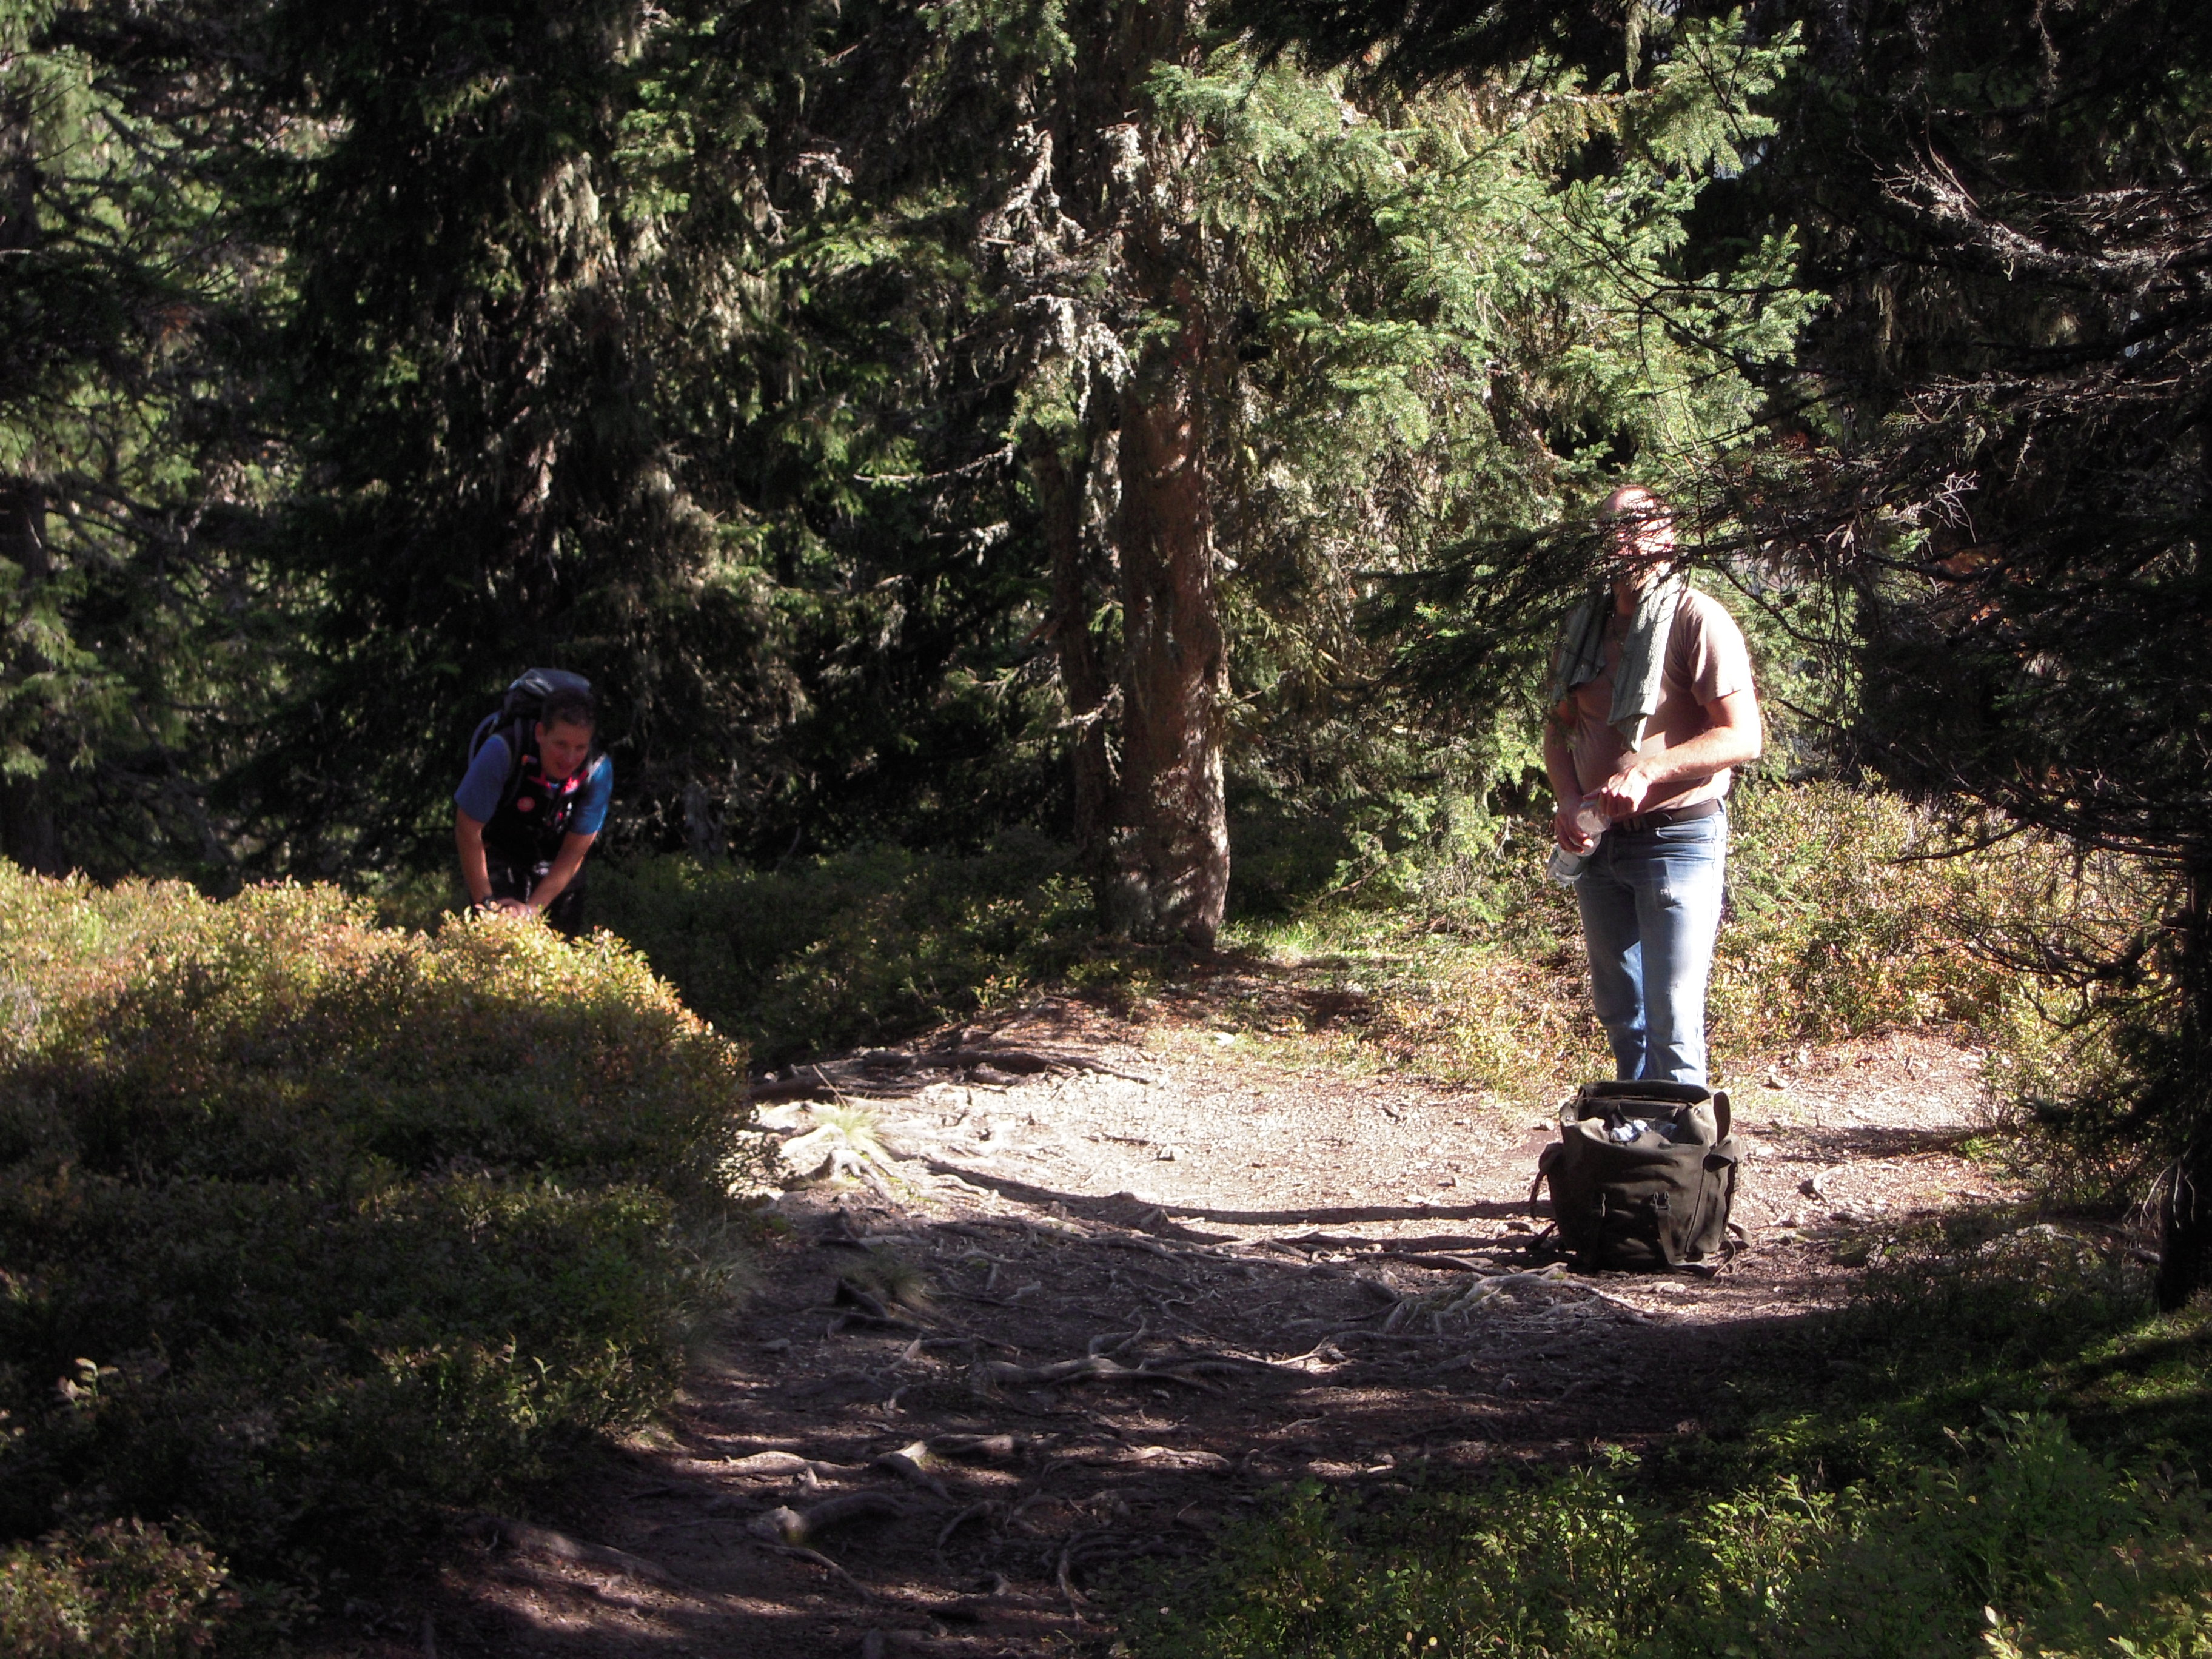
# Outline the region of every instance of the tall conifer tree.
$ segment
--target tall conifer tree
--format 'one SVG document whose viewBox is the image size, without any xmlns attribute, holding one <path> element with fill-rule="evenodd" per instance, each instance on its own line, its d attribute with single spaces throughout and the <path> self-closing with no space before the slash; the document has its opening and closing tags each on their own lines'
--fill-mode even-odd
<svg viewBox="0 0 2212 1659">
<path fill-rule="evenodd" d="M 1906 0 L 1839 9 L 1778 0 L 1753 12 L 1762 30 L 1802 25 L 1808 49 L 1771 143 L 1700 222 L 1709 246 L 1791 223 L 1805 233 L 1810 279 L 1835 297 L 1809 331 L 1802 379 L 1777 380 L 1778 443 L 1763 466 L 1712 482 L 1771 556 L 1795 559 L 1846 598 L 1840 628 L 1808 627 L 1837 651 L 1848 755 L 1914 791 L 2166 872 L 2172 902 L 2103 951 L 2078 934 L 2036 941 L 2039 965 L 2069 975 L 2114 1017 L 2122 1068 L 2048 1111 L 2093 1141 L 2133 1149 L 2155 1170 L 2163 1225 L 2159 1299 L 2179 1306 L 2212 1277 L 2212 810 L 2207 792 L 2206 542 L 2212 534 L 2212 316 L 2204 276 L 2212 158 L 2212 11 L 2171 0 L 2055 8 Z M 1424 0 L 1237 0 L 1237 16 L 1328 60 L 1371 54 L 1403 81 L 1481 71 L 1498 64 L 1502 44 L 1604 17 L 1510 3 L 1477 15 Z"/>
<path fill-rule="evenodd" d="M 1259 62 L 1198 11 L 1101 5 L 1027 9 L 1023 58 L 967 64 L 996 89 L 1005 158 L 987 183 L 976 239 L 982 305 L 994 309 L 1003 372 L 1020 376 L 1008 453 L 1022 455 L 1054 577 L 1048 618 L 1073 730 L 1077 829 L 1109 924 L 1133 934 L 1211 943 L 1227 886 L 1224 771 L 1270 749 L 1310 773 L 1323 752 L 1397 748 L 1399 782 L 1419 767 L 1375 696 L 1381 665 L 1352 623 L 1380 574 L 1423 568 L 1477 529 L 1556 519 L 1618 453 L 1706 448 L 1747 427 L 1750 393 L 1737 363 L 1784 352 L 1806 304 L 1790 286 L 1787 238 L 1760 241 L 1732 278 L 1685 279 L 1672 262 L 1702 182 L 1762 129 L 1746 100 L 1773 82 L 1784 52 L 1718 27 L 1693 29 L 1675 61 L 1638 92 L 1589 88 L 1557 64 L 1535 63 L 1497 82 L 1421 100 L 1357 95 L 1346 80 Z M 1495 708 L 1527 653 L 1465 689 L 1465 702 Z M 1340 787 L 1389 775 L 1391 764 L 1340 758 Z M 950 74 L 935 95 L 971 126 L 978 102 L 949 95 Z"/>
<path fill-rule="evenodd" d="M 223 27 L 199 8 L 26 3 L 0 8 L 0 852 L 38 870 L 222 867 L 231 857 L 227 830 L 208 808 L 204 755 L 224 742 L 216 707 L 246 702 L 267 657 L 266 611 L 275 598 L 244 530 L 269 486 L 269 450 L 247 418 L 266 262 L 234 215 L 224 165 L 255 121 L 226 59 Z"/>
</svg>

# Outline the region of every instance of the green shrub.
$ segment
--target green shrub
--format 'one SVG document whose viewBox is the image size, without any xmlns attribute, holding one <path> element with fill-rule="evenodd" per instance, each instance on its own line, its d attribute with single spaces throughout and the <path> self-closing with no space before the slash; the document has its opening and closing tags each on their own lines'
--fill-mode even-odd
<svg viewBox="0 0 2212 1659">
<path fill-rule="evenodd" d="M 1962 901 L 1978 889 L 2015 883 L 2027 872 L 2010 851 L 1942 859 L 1923 856 L 1937 842 L 1937 827 L 1897 797 L 1832 784 L 1748 787 L 1733 805 L 1729 892 L 1731 914 L 1718 944 L 1710 1001 L 1717 1038 L 1738 1050 L 1787 1040 L 1826 1041 L 1887 1027 L 1983 1026 L 2002 1018 L 2013 976 L 1978 952 L 1958 921 Z"/>
<path fill-rule="evenodd" d="M 1857 1656 L 2199 1655 L 2212 1644 L 2212 1508 L 2187 1457 L 2204 1450 L 2208 1321 L 2146 1318 L 2143 1276 L 2080 1241 L 2040 1227 L 1899 1243 L 1860 1304 L 1838 1321 L 1815 1322 L 1741 1388 L 1760 1413 L 1724 1439 L 1692 1443 L 1647 1461 L 1610 1450 L 1572 1468 L 1491 1475 L 1364 1502 L 1306 1483 L 1241 1530 L 1197 1573 L 1125 1586 L 1127 1641 L 1138 1659 L 1352 1659 L 1517 1654 L 1567 1659 L 1698 1659 L 1717 1654 Z M 1838 1352 L 1852 1358 L 1840 1375 L 1820 1361 Z"/>
<path fill-rule="evenodd" d="M 1634 1458 L 1538 1478 L 1500 1478 L 1462 1492 L 1366 1508 L 1305 1485 L 1279 1512 L 1236 1534 L 1202 1585 L 1147 1586 L 1127 1626 L 1130 1649 L 1143 1659 L 1277 1659 L 1540 1655 L 1557 1659 L 1698 1659 L 1729 1653 L 1876 1658 L 1969 1654 L 1993 1634 L 2032 1655 L 2197 1654 L 2212 1637 L 2212 1570 L 2201 1547 L 2212 1516 L 2194 1480 L 2124 1472 L 2087 1453 L 2051 1418 L 2021 1418 L 1985 1434 L 1963 1436 L 1953 1458 L 1908 1470 L 1893 1483 L 1825 1491 L 1796 1474 L 1698 1503 L 1670 1505 L 1649 1496 Z"/>
<path fill-rule="evenodd" d="M 379 1548 L 406 1548 L 434 1512 L 512 1499 L 579 1436 L 636 1421 L 669 1397 L 688 1325 L 714 1304 L 730 1267 L 716 1242 L 720 1199 L 743 1152 L 742 1053 L 690 1015 L 636 956 L 605 937 L 572 947 L 539 927 L 457 922 L 434 939 L 369 926 L 364 908 L 327 890 L 270 886 L 218 904 L 178 886 L 101 889 L 33 878 L 0 864 L 0 954 L 11 1017 L 0 1054 L 0 1538 L 111 1517 L 185 1521 L 242 1572 L 313 1585 L 337 1562 L 374 1565 Z"/>
<path fill-rule="evenodd" d="M 224 1574 L 210 1552 L 195 1545 L 173 1543 L 159 1528 L 132 1522 L 102 1523 L 81 1534 L 60 1533 L 36 1545 L 0 1552 L 0 1650 L 17 1659 L 167 1659 L 204 1649 L 212 1638 Z"/>
<path fill-rule="evenodd" d="M 64 971 L 77 988 L 23 1035 L 0 1110 L 0 1156 L 20 1159 L 32 1143 L 88 1170 L 123 1176 L 291 1181 L 336 1176 L 370 1158 L 410 1174 L 444 1168 L 456 1161 L 695 1188 L 712 1167 L 698 1154 L 725 1127 L 739 1074 L 735 1051 L 701 1027 L 635 955 L 605 939 L 570 947 L 544 928 L 458 924 L 431 938 L 368 927 L 356 905 L 329 890 L 269 886 L 217 905 L 167 889 L 196 925 L 118 959 L 105 976 Z"/>
<path fill-rule="evenodd" d="M 641 858 L 593 875 L 592 916 L 640 949 L 696 1010 L 770 1062 L 896 1036 L 994 1006 L 1060 975 L 1097 945 L 1088 890 L 1070 875 L 1068 849 L 1033 836 L 1006 835 L 984 854 L 965 858 L 870 846 L 765 871 L 677 856 Z"/>
<path fill-rule="evenodd" d="M 1140 956 L 1103 944 L 1067 848 L 1033 836 L 1006 836 L 984 854 L 963 858 L 872 846 L 765 871 L 672 856 L 640 858 L 594 875 L 594 915 L 644 953 L 701 1012 L 771 1062 L 897 1036 L 1003 1004 L 1039 984 L 1125 980 Z M 1752 783 L 1732 800 L 1731 917 L 1719 940 L 1711 1001 L 1712 1037 L 1720 1060 L 1896 1026 L 1975 1028 L 2021 1055 L 2047 1042 L 2018 977 L 1980 948 L 1993 926 L 2031 932 L 2075 901 L 2063 855 L 2024 843 L 1951 860 L 1921 856 L 1940 842 L 1941 827 L 1897 798 L 1835 784 Z M 1249 909 L 1225 929 L 1224 945 L 1279 959 L 1333 962 L 1377 1003 L 1358 1040 L 1401 1062 L 1513 1091 L 1549 1092 L 1559 1076 L 1605 1068 L 1606 1049 L 1583 992 L 1579 925 L 1571 892 L 1545 879 L 1542 825 L 1438 808 L 1438 848 L 1395 854 L 1391 880 L 1369 879 L 1285 915 L 1291 885 L 1240 891 Z M 1288 834 L 1278 824 L 1260 849 L 1264 866 Z"/>
<path fill-rule="evenodd" d="M 1973 1653 L 1991 1630 L 2034 1655 L 2191 1655 L 2212 1637 L 2212 1569 L 2197 1542 L 2210 1521 L 2203 1491 L 2189 1480 L 2125 1474 L 2086 1451 L 2051 1418 L 2024 1418 L 1963 1442 L 1954 1459 L 1912 1470 L 1894 1484 L 1821 1492 L 1794 1475 L 1695 1504 L 1664 1504 L 1641 1492 L 1632 1457 L 1546 1478 L 1497 1480 L 1471 1491 L 1368 1511 L 1307 1486 L 1278 1514 L 1236 1537 L 1193 1613 L 1169 1613 L 1139 1601 L 1129 1644 L 1145 1659 L 1358 1659 L 1359 1655 L 1547 1655 L 1554 1659 L 1704 1659 L 1710 1655 L 1834 1655 L 1835 1659 Z"/>
</svg>

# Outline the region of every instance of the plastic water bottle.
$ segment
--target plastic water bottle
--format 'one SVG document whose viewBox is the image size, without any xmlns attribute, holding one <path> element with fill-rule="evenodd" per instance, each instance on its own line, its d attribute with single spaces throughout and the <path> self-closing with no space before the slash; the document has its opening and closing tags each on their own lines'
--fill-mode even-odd
<svg viewBox="0 0 2212 1659">
<path fill-rule="evenodd" d="M 1583 872 L 1595 849 L 1595 842 L 1605 831 L 1607 821 L 1595 803 L 1586 800 L 1579 806 L 1575 821 L 1577 828 L 1594 841 L 1591 852 L 1576 854 L 1556 843 L 1546 866 L 1547 874 L 1552 879 L 1563 884 L 1571 884 Z"/>
</svg>

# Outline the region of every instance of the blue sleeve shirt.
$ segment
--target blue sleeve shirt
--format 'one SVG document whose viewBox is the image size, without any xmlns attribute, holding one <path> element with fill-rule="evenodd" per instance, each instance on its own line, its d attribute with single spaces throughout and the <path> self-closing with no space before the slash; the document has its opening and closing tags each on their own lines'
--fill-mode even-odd
<svg viewBox="0 0 2212 1659">
<path fill-rule="evenodd" d="M 459 811 L 479 823 L 488 822 L 497 810 L 510 761 L 509 748 L 503 736 L 495 735 L 488 738 L 473 760 L 453 799 Z"/>
<path fill-rule="evenodd" d="M 510 764 L 510 754 L 505 737 L 495 734 L 486 740 L 453 797 L 458 810 L 480 823 L 488 822 L 498 810 Z M 611 799 L 612 773 L 611 758 L 602 754 L 591 765 L 585 781 L 583 796 L 569 833 L 596 836 L 604 826 Z"/>
</svg>

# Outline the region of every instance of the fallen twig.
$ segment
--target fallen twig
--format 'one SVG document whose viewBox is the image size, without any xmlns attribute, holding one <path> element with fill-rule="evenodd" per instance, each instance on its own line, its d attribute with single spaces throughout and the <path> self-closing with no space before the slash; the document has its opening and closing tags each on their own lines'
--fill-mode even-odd
<svg viewBox="0 0 2212 1659">
<path fill-rule="evenodd" d="M 1027 1385 L 1050 1384 L 1085 1381 L 1175 1381 L 1203 1389 L 1206 1386 L 1191 1378 L 1178 1376 L 1174 1370 L 1127 1366 L 1103 1354 L 1094 1354 L 1039 1366 L 1024 1366 L 1004 1361 L 982 1361 L 976 1369 L 992 1383 Z"/>
<path fill-rule="evenodd" d="M 1580 1289 L 1598 1300 L 1609 1304 L 1627 1312 L 1639 1322 L 1647 1322 L 1662 1316 L 1669 1311 L 1665 1310 L 1645 1310 L 1621 1297 L 1587 1284 L 1576 1284 L 1575 1288 Z"/>
<path fill-rule="evenodd" d="M 884 1049 L 842 1060 L 808 1065 L 805 1069 L 812 1075 L 753 1082 L 750 1095 L 757 1103 L 774 1103 L 825 1097 L 894 1098 L 912 1093 L 917 1074 L 933 1071 L 964 1073 L 974 1081 L 1002 1087 L 1025 1077 L 1071 1072 L 1106 1076 L 1152 1086 L 1155 1079 L 1118 1070 L 1082 1054 L 1017 1048 L 964 1046 L 915 1053 Z"/>
<path fill-rule="evenodd" d="M 1100 1233 L 1089 1236 L 1089 1242 L 1101 1245 L 1147 1254 L 1161 1259 L 1179 1260 L 1187 1253 L 1171 1249 L 1153 1240 L 1110 1233 Z"/>
<path fill-rule="evenodd" d="M 1381 1342 L 1435 1342 L 1444 1339 L 1432 1333 L 1389 1333 L 1351 1328 L 1338 1331 L 1322 1340 L 1308 1351 L 1271 1364 L 1279 1368 L 1293 1365 L 1321 1356 L 1343 1340 L 1355 1338 Z"/>
<path fill-rule="evenodd" d="M 1478 1261 L 1474 1258 L 1430 1252 L 1418 1252 L 1385 1248 L 1367 1254 L 1413 1265 L 1452 1271 L 1485 1273 L 1493 1272 L 1498 1263 Z"/>
</svg>

